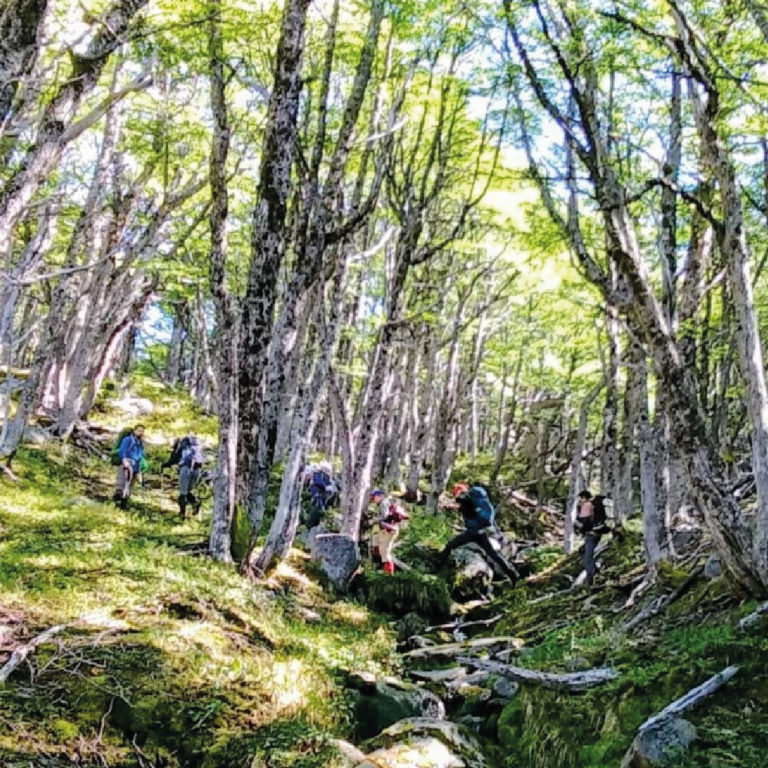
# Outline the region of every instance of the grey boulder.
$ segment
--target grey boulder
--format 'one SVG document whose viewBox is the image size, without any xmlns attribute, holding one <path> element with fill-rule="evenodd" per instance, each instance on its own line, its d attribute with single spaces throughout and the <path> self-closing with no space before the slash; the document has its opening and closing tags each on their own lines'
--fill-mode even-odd
<svg viewBox="0 0 768 768">
<path fill-rule="evenodd" d="M 671 768 L 680 765 L 697 736 L 696 728 L 693 724 L 682 718 L 670 718 L 650 728 L 640 731 L 624 758 L 622 762 L 621 768 Z"/>
<path fill-rule="evenodd" d="M 342 534 L 319 534 L 314 539 L 311 550 L 312 558 L 320 567 L 334 587 L 341 591 L 346 590 L 349 580 L 356 570 L 360 561 L 359 551 L 356 542 L 349 536 Z"/>
</svg>

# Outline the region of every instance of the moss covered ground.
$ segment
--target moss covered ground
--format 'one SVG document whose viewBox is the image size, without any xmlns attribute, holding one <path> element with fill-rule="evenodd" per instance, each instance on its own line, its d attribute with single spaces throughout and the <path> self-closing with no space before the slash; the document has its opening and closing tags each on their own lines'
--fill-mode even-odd
<svg viewBox="0 0 768 768">
<path fill-rule="evenodd" d="M 329 740 L 354 736 L 353 701 L 345 687 L 346 669 L 393 675 L 400 667 L 393 625 L 360 602 L 332 597 L 314 582 L 305 554 L 296 550 L 268 584 L 255 585 L 204 555 L 208 518 L 178 520 L 173 483 L 155 474 L 172 440 L 193 426 L 212 445 L 214 422 L 177 392 L 167 390 L 147 379 L 135 378 L 130 393 L 153 401 L 153 411 L 129 417 L 115 405 L 124 393 L 113 391 L 103 399 L 93 420 L 117 432 L 125 423 L 144 422 L 153 472 L 126 512 L 110 503 L 113 471 L 104 454 L 56 443 L 21 449 L 13 464 L 19 480 L 0 479 L 0 666 L 13 648 L 56 624 L 65 628 L 31 655 L 0 688 L 0 766 L 7 768 L 94 766 L 158 768 L 316 768 L 341 765 Z M 564 694 L 526 686 L 500 713 L 488 716 L 479 731 L 492 763 L 500 768 L 593 768 L 618 765 L 641 722 L 727 665 L 740 664 L 738 676 L 688 715 L 698 729 L 699 741 L 684 768 L 764 768 L 768 763 L 768 616 L 743 632 L 736 627 L 755 604 L 732 592 L 724 579 L 688 578 L 702 559 L 662 570 L 660 581 L 628 608 L 626 601 L 645 573 L 639 533 L 630 524 L 622 540 L 609 540 L 596 589 L 570 588 L 581 567 L 577 555 L 563 557 L 551 546 L 528 550 L 534 576 L 512 589 L 499 584 L 493 601 L 468 613 L 468 619 L 503 614 L 493 633 L 521 638 L 523 648 L 513 663 L 549 671 L 569 671 L 607 663 L 621 672 L 618 680 L 586 694 Z M 437 607 L 433 622 L 449 608 L 445 586 L 434 574 L 434 555 L 452 534 L 452 517 L 421 515 L 416 508 L 396 553 L 415 570 L 392 579 L 368 572 L 361 597 L 384 609 L 398 599 L 403 611 L 417 606 L 420 598 Z M 625 626 L 643 607 L 686 584 L 679 598 L 633 629 Z"/>
<path fill-rule="evenodd" d="M 382 618 L 355 603 L 332 599 L 304 575 L 305 556 L 297 552 L 267 585 L 256 586 L 239 576 L 234 567 L 217 564 L 203 554 L 208 519 L 178 520 L 173 484 L 151 475 L 126 512 L 110 503 L 113 469 L 107 462 L 74 446 L 53 443 L 21 450 L 13 463 L 19 482 L 0 478 L 0 666 L 12 649 L 50 627 L 63 624 L 65 628 L 31 655 L 0 688 L 0 764 L 5 768 L 37 766 L 119 766 L 224 768 L 257 764 L 266 768 L 333 766 L 337 762 L 328 739 L 352 734 L 351 701 L 343 685 L 342 670 L 352 669 L 391 674 L 396 664 L 393 632 Z M 172 439 L 194 424 L 203 435 L 212 423 L 179 396 L 139 382 L 156 407 L 138 419 L 146 425 L 151 465 L 157 469 Z M 117 430 L 127 418 L 106 402 L 97 418 Z"/>
<path fill-rule="evenodd" d="M 737 629 L 738 620 L 755 606 L 732 592 L 724 578 L 687 580 L 696 563 L 663 572 L 660 582 L 629 608 L 625 604 L 643 569 L 639 536 L 628 531 L 622 541 L 611 540 L 601 559 L 603 567 L 597 588 L 568 589 L 569 580 L 579 572 L 578 554 L 562 560 L 495 603 L 493 611 L 503 604 L 505 616 L 496 632 L 520 637 L 527 643 L 515 664 L 560 673 L 608 664 L 621 672 L 617 680 L 586 693 L 568 694 L 527 687 L 504 709 L 496 725 L 499 764 L 511 768 L 593 768 L 618 765 L 643 721 L 730 664 L 740 664 L 740 672 L 731 682 L 686 715 L 698 728 L 699 740 L 685 767 L 690 768 L 730 767 L 761 768 L 768 764 L 768 621 L 744 631 Z M 627 624 L 648 604 L 686 582 L 688 589 L 653 617 L 628 630 Z"/>
</svg>

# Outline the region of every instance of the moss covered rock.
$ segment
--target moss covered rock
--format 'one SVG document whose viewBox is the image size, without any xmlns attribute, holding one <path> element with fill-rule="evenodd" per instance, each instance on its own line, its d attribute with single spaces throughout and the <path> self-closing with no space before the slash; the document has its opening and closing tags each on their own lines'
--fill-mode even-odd
<svg viewBox="0 0 768 768">
<path fill-rule="evenodd" d="M 414 571 L 391 574 L 380 572 L 365 572 L 354 587 L 370 607 L 397 616 L 403 616 L 414 611 L 426 619 L 435 623 L 443 620 L 450 615 L 451 601 L 447 586 L 443 580 L 435 576 L 420 574 Z"/>
<path fill-rule="evenodd" d="M 413 717 L 426 717 L 439 720 L 445 716 L 445 708 L 442 701 L 432 692 L 418 686 L 393 679 L 379 680 L 367 674 L 356 674 L 349 677 L 348 683 L 353 689 L 355 728 L 358 738 L 367 739 L 377 735 L 386 728 L 401 720 Z"/>
<path fill-rule="evenodd" d="M 369 760 L 382 768 L 487 768 L 487 763 L 482 753 L 480 745 L 467 729 L 455 723 L 424 718 L 413 718 L 400 721 L 384 731 L 369 744 Z"/>
<path fill-rule="evenodd" d="M 697 732 L 695 726 L 687 720 L 680 718 L 671 718 L 654 727 L 641 731 L 636 738 L 622 763 L 622 768 L 672 768 L 679 765 L 688 752 L 690 747 L 697 738 Z"/>
</svg>

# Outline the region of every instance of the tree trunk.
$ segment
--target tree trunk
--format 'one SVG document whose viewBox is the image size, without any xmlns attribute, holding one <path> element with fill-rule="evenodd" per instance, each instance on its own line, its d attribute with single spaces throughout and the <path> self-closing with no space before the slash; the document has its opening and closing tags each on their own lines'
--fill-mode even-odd
<svg viewBox="0 0 768 768">
<path fill-rule="evenodd" d="M 49 0 L 6 0 L 5 6 L 0 14 L 0 142 L 3 141 L 7 129 L 12 123 L 15 111 L 14 102 L 18 93 L 26 85 L 25 81 L 31 74 L 40 49 L 44 23 L 48 9 Z M 0 151 L 0 166 L 5 152 L 4 146 Z"/>
<path fill-rule="evenodd" d="M 580 486 L 582 474 L 582 464 L 586 439 L 588 417 L 590 408 L 604 386 L 604 382 L 600 381 L 590 392 L 581 404 L 577 432 L 572 454 L 569 487 L 565 508 L 564 539 L 564 552 L 569 555 L 573 550 L 574 522 L 578 493 L 582 490 Z"/>
<path fill-rule="evenodd" d="M 235 511 L 238 434 L 238 326 L 232 298 L 227 287 L 226 256 L 227 252 L 226 225 L 228 214 L 228 197 L 226 164 L 229 150 L 230 129 L 226 99 L 224 67 L 225 57 L 221 26 L 221 0 L 212 0 L 208 43 L 211 89 L 211 102 L 214 121 L 210 165 L 210 179 L 212 203 L 210 215 L 211 248 L 210 261 L 210 281 L 214 302 L 218 335 L 216 361 L 219 385 L 217 403 L 219 421 L 217 460 L 214 479 L 213 515 L 209 543 L 210 554 L 219 561 L 231 562 L 231 527 Z"/>
<path fill-rule="evenodd" d="M 342 261 L 335 275 L 335 287 L 326 318 L 323 285 L 317 289 L 318 314 L 323 331 L 320 335 L 318 356 L 311 374 L 301 377 L 302 382 L 298 395 L 288 458 L 284 470 L 277 510 L 265 544 L 255 564 L 255 571 L 266 574 L 281 560 L 285 558 L 293 542 L 299 521 L 300 478 L 305 465 L 309 444 L 320 410 L 317 405 L 322 399 L 327 382 L 331 362 L 338 342 L 341 299 L 344 280 L 345 265 Z"/>
<path fill-rule="evenodd" d="M 258 444 L 263 396 L 263 381 L 272 329 L 278 282 L 289 236 L 287 219 L 288 203 L 293 188 L 292 171 L 297 144 L 297 122 L 302 84 L 301 76 L 307 13 L 309 0 L 287 0 L 284 6 L 276 58 L 277 66 L 269 101 L 266 128 L 262 147 L 258 201 L 254 210 L 251 243 L 252 257 L 242 315 L 238 385 L 239 413 L 239 456 L 246 487 L 251 487 L 251 453 Z"/>
<path fill-rule="evenodd" d="M 34 143 L 30 146 L 18 168 L 0 190 L 0 249 L 12 249 L 14 229 L 26 211 L 33 196 L 57 164 L 67 143 L 73 137 L 70 128 L 83 98 L 95 87 L 110 55 L 123 41 L 123 37 L 137 12 L 146 4 L 147 0 L 116 0 L 99 19 L 99 27 L 84 54 L 70 53 L 73 64 L 72 75 L 61 85 L 44 111 Z"/>
</svg>

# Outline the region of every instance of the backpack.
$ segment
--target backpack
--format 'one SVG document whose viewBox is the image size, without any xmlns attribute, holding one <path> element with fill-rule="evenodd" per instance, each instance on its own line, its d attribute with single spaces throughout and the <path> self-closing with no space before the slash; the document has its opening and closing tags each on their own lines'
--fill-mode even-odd
<svg viewBox="0 0 768 768">
<path fill-rule="evenodd" d="M 607 514 L 604 502 L 605 496 L 601 495 L 593 496 L 592 502 L 593 510 L 593 528 L 605 528 L 607 521 Z"/>
<path fill-rule="evenodd" d="M 311 477 L 311 486 L 318 488 L 322 493 L 331 492 L 335 490 L 330 476 L 325 472 L 321 470 L 315 470 Z"/>
<path fill-rule="evenodd" d="M 468 495 L 474 506 L 477 521 L 484 527 L 492 526 L 495 516 L 495 509 L 491 502 L 485 489 L 480 486 L 472 486 L 468 492 Z"/>
<path fill-rule="evenodd" d="M 110 463 L 114 466 L 119 466 L 121 463 L 121 459 L 119 453 L 120 446 L 124 438 L 128 435 L 132 433 L 133 429 L 132 427 L 122 428 L 115 442 L 110 450 Z"/>
<path fill-rule="evenodd" d="M 186 465 L 193 466 L 196 464 L 201 466 L 204 462 L 204 457 L 202 445 L 199 439 L 196 437 L 187 436 L 181 440 L 179 447 L 180 451 L 180 465 Z"/>
</svg>

